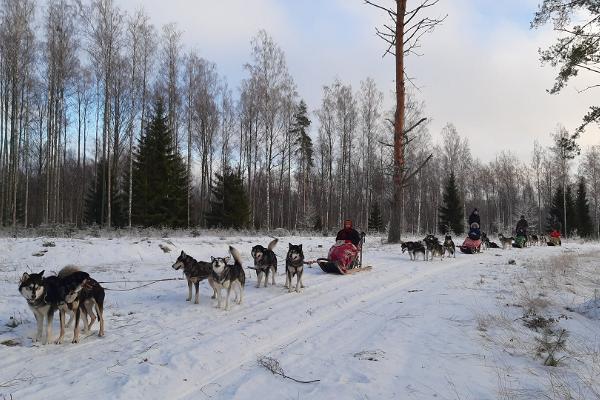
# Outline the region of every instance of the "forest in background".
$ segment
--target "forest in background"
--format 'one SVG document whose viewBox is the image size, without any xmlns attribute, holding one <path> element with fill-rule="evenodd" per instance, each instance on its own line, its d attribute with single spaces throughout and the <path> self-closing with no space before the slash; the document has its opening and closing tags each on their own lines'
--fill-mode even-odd
<svg viewBox="0 0 600 400">
<path fill-rule="evenodd" d="M 184 162 L 187 176 L 186 199 L 182 203 L 184 217 L 177 227 L 214 227 L 212 207 L 222 189 L 218 185 L 228 175 L 242 186 L 248 210 L 246 225 L 253 229 L 330 230 L 339 227 L 343 219 L 351 218 L 364 230 L 385 230 L 389 222 L 392 190 L 394 111 L 384 108 L 384 90 L 366 75 L 358 88 L 337 79 L 323 83 L 320 104 L 304 104 L 286 64 L 285 52 L 265 30 L 250 38 L 244 78 L 239 87 L 231 88 L 216 64 L 184 46 L 176 24 L 156 27 L 142 10 L 130 16 L 109 0 L 48 0 L 43 6 L 32 0 L 0 0 L 0 225 L 15 227 L 62 224 L 84 227 L 93 223 L 110 228 L 136 225 L 134 172 L 137 150 L 153 114 L 156 98 L 162 98 L 171 145 L 167 147 Z M 415 170 L 430 158 L 403 190 L 403 232 L 417 234 L 437 232 L 444 189 L 453 172 L 465 218 L 474 206 L 481 210 L 483 230 L 492 233 L 511 230 L 521 214 L 527 217 L 533 230 L 543 229 L 563 187 L 570 190 L 574 199 L 582 183 L 587 192 L 594 237 L 599 233 L 600 146 L 587 147 L 574 161 L 563 155 L 560 140 L 571 135 L 562 125 L 552 132 L 556 145 L 546 148 L 536 143 L 531 150 L 531 160 L 520 160 L 497 140 L 498 152 L 494 160 L 479 160 L 455 126 L 449 123 L 443 130 L 437 143 L 425 122 L 405 136 L 404 156 L 407 167 Z M 407 95 L 405 127 L 411 127 L 426 116 L 425 104 L 414 92 Z"/>
</svg>

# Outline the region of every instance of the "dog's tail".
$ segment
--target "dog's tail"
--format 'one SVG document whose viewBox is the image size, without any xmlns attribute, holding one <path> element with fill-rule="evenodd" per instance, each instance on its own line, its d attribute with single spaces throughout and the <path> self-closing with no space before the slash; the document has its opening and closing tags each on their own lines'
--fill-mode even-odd
<svg viewBox="0 0 600 400">
<path fill-rule="evenodd" d="M 241 257 L 238 251 L 238 250 L 231 246 L 229 246 L 229 251 L 235 261 L 235 264 L 242 265 Z"/>
<path fill-rule="evenodd" d="M 64 267 L 59 271 L 58 276 L 60 278 L 64 278 L 76 272 L 78 272 L 80 271 L 79 267 L 78 267 L 74 265 L 68 265 Z"/>
<path fill-rule="evenodd" d="M 273 251 L 273 250 L 277 244 L 278 243 L 278 239 L 276 237 L 275 239 L 271 241 L 268 245 L 268 250 Z"/>
</svg>

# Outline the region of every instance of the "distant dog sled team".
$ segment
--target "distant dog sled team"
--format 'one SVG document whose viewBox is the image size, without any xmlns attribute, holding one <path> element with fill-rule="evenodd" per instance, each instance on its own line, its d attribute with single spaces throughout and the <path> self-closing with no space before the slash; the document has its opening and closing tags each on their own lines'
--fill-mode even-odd
<svg viewBox="0 0 600 400">
<path fill-rule="evenodd" d="M 45 344 L 52 342 L 52 324 L 55 312 L 59 311 L 60 333 L 54 343 L 59 344 L 63 343 L 66 329 L 74 323 L 72 344 L 80 341 L 79 326 L 81 320 L 84 332 L 90 332 L 95 322 L 99 322 L 98 336 L 104 336 L 104 319 L 103 314 L 105 291 L 101 284 L 86 273 L 73 266 L 66 266 L 56 275 L 45 276 L 43 271 L 36 273 L 23 273 L 19 283 L 19 292 L 26 300 L 36 319 L 37 329 L 34 341 L 40 341 Z M 546 244 L 550 246 L 560 246 L 560 224 L 555 218 L 552 222 L 549 237 L 527 233 L 528 225 L 523 215 L 517 224 L 515 237 L 507 237 L 502 234 L 497 235 L 500 245 L 490 241 L 486 234 L 480 230 L 479 210 L 475 209 L 469 217 L 469 232 L 462 245 L 456 246 L 451 235 L 446 234 L 443 241 L 430 233 L 421 241 L 401 242 L 401 252 L 409 254 L 410 260 L 415 261 L 422 258 L 424 261 L 456 256 L 457 248 L 466 253 L 477 253 L 488 248 L 507 248 Z M 211 261 L 199 261 L 182 251 L 172 266 L 173 270 L 182 270 L 188 285 L 188 294 L 186 301 L 192 301 L 193 286 L 195 290 L 194 304 L 199 304 L 199 284 L 206 279 L 213 293 L 211 298 L 217 300 L 217 308 L 230 309 L 230 298 L 233 291 L 235 304 L 242 305 L 246 276 L 239 251 L 230 245 L 228 257 L 211 257 Z M 315 261 L 306 261 L 301 244 L 289 244 L 285 260 L 285 288 L 290 292 L 301 293 L 304 286 L 303 277 L 304 265 L 317 263 L 325 273 L 348 274 L 371 268 L 362 265 L 362 247 L 366 235 L 353 229 L 352 220 L 345 220 L 343 229 L 338 232 L 335 243 L 330 249 L 327 258 L 320 258 Z M 266 247 L 259 245 L 252 247 L 250 254 L 254 265 L 248 268 L 255 270 L 257 278 L 256 288 L 267 287 L 270 281 L 272 286 L 276 285 L 275 279 L 278 267 L 278 259 L 274 251 L 279 239 L 273 239 Z M 70 315 L 69 322 L 65 324 L 66 314 Z M 44 322 L 47 330 L 44 336 Z"/>
<path fill-rule="evenodd" d="M 517 223 L 514 236 L 507 237 L 501 233 L 498 234 L 498 240 L 500 244 L 491 241 L 486 233 L 481 231 L 481 222 L 479 212 L 476 207 L 469 216 L 468 221 L 469 230 L 466 238 L 460 246 L 455 246 L 451 235 L 446 234 L 443 242 L 433 235 L 429 234 L 423 239 L 419 241 L 408 241 L 401 244 L 402 253 L 408 253 L 410 260 L 414 261 L 421 258 L 425 261 L 433 261 L 434 258 L 455 257 L 457 247 L 464 253 L 470 254 L 477 253 L 492 248 L 499 248 L 506 249 L 514 247 L 518 248 L 522 248 L 534 245 L 561 246 L 560 233 L 560 223 L 555 216 L 551 219 L 549 236 L 533 234 L 528 233 L 528 223 L 522 214 Z"/>
</svg>

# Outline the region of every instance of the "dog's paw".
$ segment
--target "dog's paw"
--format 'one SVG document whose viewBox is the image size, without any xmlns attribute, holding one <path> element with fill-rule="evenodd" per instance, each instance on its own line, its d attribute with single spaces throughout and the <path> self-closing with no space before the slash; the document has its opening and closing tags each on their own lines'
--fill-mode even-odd
<svg viewBox="0 0 600 400">
<path fill-rule="evenodd" d="M 260 285 L 258 284 L 254 286 L 256 287 L 254 288 L 260 288 Z"/>
<path fill-rule="evenodd" d="M 71 343 L 74 344 L 75 344 L 79 343 L 79 339 L 78 338 L 74 338 Z"/>
<path fill-rule="evenodd" d="M 57 345 L 59 345 L 63 343 L 63 338 L 60 338 L 54 341 L 56 342 L 53 342 Z"/>
</svg>

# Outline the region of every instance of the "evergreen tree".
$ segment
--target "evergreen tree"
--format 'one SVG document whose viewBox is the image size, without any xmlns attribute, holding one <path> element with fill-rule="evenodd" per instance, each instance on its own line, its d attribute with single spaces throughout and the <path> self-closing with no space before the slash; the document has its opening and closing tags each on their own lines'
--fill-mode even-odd
<svg viewBox="0 0 600 400">
<path fill-rule="evenodd" d="M 98 163 L 96 181 L 90 188 L 86 196 L 85 201 L 84 219 L 86 223 L 91 224 L 103 225 L 107 220 L 108 209 L 106 189 L 108 184 L 107 174 L 107 164 L 106 160 L 102 160 Z M 126 200 L 124 192 L 118 188 L 117 179 L 111 179 L 111 225 L 114 227 L 122 227 L 127 225 Z"/>
<path fill-rule="evenodd" d="M 370 213 L 369 214 L 369 218 L 368 222 L 369 230 L 377 232 L 381 231 L 383 227 L 383 224 L 381 212 L 378 202 L 374 202 L 371 207 Z"/>
<path fill-rule="evenodd" d="M 580 237 L 587 237 L 591 236 L 593 231 L 590 214 L 589 205 L 587 198 L 585 179 L 581 177 L 578 184 L 578 188 L 576 196 L 575 205 L 575 222 L 577 231 Z"/>
<path fill-rule="evenodd" d="M 216 181 L 212 191 L 212 197 L 210 201 L 210 211 L 206 216 L 207 223 L 209 227 L 219 227 L 240 229 L 248 226 L 250 213 L 248 201 L 241 176 L 227 168 L 222 175 L 216 173 Z"/>
<path fill-rule="evenodd" d="M 153 116 L 139 142 L 133 165 L 133 203 L 132 218 L 133 224 L 143 226 L 160 226 L 181 227 L 187 224 L 187 205 L 188 179 L 185 165 L 181 157 L 174 147 L 161 99 L 157 99 Z"/>
<path fill-rule="evenodd" d="M 566 211 L 567 221 L 575 221 L 575 207 L 570 186 L 567 186 L 566 194 L 563 197 L 563 192 L 562 187 L 558 187 L 553 197 L 547 229 L 549 232 L 551 229 L 551 223 L 552 217 L 555 217 L 560 223 L 563 228 L 565 228 L 563 199 L 566 199 Z M 571 234 L 576 227 L 572 222 L 571 224 L 567 226 L 568 231 L 567 234 Z"/>
<path fill-rule="evenodd" d="M 443 200 L 443 204 L 439 210 L 439 228 L 444 234 L 451 231 L 456 234 L 460 234 L 464 233 L 464 217 L 463 210 L 456 183 L 455 177 L 452 171 L 444 189 Z"/>
</svg>

